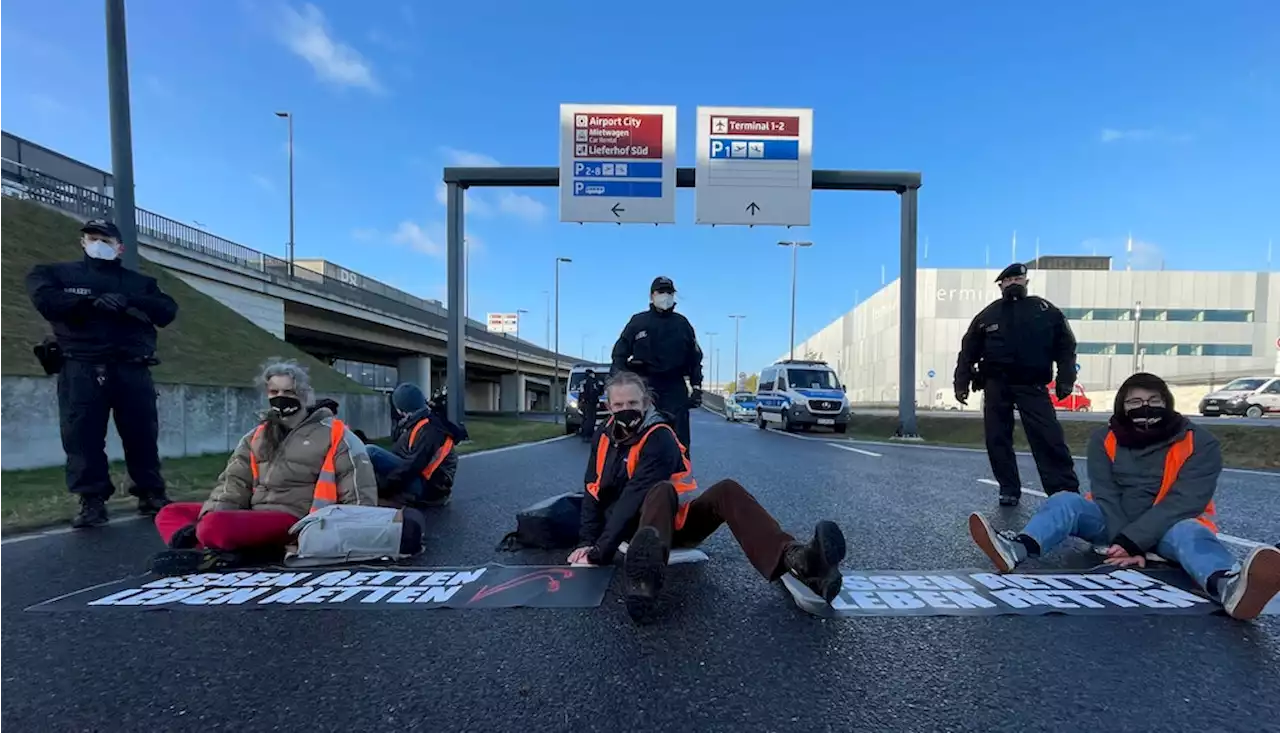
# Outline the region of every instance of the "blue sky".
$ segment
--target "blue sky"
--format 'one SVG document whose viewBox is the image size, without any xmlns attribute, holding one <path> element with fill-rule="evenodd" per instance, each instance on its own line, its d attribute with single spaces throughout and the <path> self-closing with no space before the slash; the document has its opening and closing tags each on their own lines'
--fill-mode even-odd
<svg viewBox="0 0 1280 733">
<path fill-rule="evenodd" d="M 298 257 L 324 258 L 425 297 L 444 298 L 442 166 L 449 164 L 553 165 L 557 158 L 558 105 L 563 102 L 678 105 L 680 165 L 692 165 L 696 105 L 813 107 L 815 168 L 922 170 L 920 236 L 929 240 L 928 266 L 953 267 L 1007 264 L 1015 229 L 1021 258 L 1030 258 L 1037 237 L 1043 253 L 1122 253 L 1127 232 L 1135 238 L 1135 267 L 1265 270 L 1268 239 L 1280 236 L 1280 4 L 1265 0 L 1211 4 L 1197 0 L 1059 3 L 798 3 L 781 13 L 774 4 L 743 0 L 730 6 L 660 0 L 614 11 L 596 2 L 288 2 L 134 0 L 127 4 L 138 205 L 264 251 L 282 254 L 288 236 L 286 130 L 277 109 L 296 114 Z M 561 351 L 597 357 L 647 299 L 647 284 L 660 273 L 676 280 L 680 305 L 702 335 L 715 331 L 727 379 L 732 361 L 732 313 L 744 313 L 740 366 L 752 372 L 787 348 L 790 259 L 778 238 L 807 238 L 817 245 L 801 253 L 797 332 L 801 338 L 836 318 L 898 272 L 896 196 L 815 192 L 812 227 L 800 230 L 695 227 L 691 191 L 680 192 L 676 227 L 559 224 L 555 190 L 487 190 L 469 193 L 468 236 L 473 237 L 471 315 L 528 308 L 523 335 L 543 343 L 555 255 L 574 258 L 562 271 Z M 8 0 L 3 25 L 4 129 L 100 167 L 110 169 L 102 0 Z"/>
</svg>

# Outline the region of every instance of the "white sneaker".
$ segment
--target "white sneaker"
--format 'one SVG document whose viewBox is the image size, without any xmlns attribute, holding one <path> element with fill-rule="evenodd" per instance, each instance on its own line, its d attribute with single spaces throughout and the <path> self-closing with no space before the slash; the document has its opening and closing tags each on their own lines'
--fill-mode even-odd
<svg viewBox="0 0 1280 733">
<path fill-rule="evenodd" d="M 1020 543 L 1002 536 L 994 530 L 984 516 L 975 512 L 969 516 L 968 523 L 971 536 L 977 546 L 986 554 L 998 571 L 1004 573 L 1011 572 L 1021 560 L 1026 558 L 1026 552 Z"/>
<path fill-rule="evenodd" d="M 1223 607 L 1231 617 L 1241 620 L 1250 620 L 1256 618 L 1273 598 L 1280 593 L 1280 550 L 1269 546 L 1253 548 L 1237 572 L 1227 575 L 1220 583 L 1220 594 Z"/>
</svg>

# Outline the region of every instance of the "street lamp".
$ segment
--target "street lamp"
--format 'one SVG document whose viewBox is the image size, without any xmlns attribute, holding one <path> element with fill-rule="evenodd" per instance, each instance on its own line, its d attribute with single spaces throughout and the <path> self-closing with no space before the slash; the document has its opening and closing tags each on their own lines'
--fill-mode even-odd
<svg viewBox="0 0 1280 733">
<path fill-rule="evenodd" d="M 792 276 L 791 299 L 790 334 L 790 358 L 794 361 L 795 329 L 796 297 L 797 257 L 798 249 L 804 247 L 810 247 L 814 243 L 806 241 L 779 241 L 777 245 L 792 248 Z"/>
<path fill-rule="evenodd" d="M 559 306 L 560 299 L 559 295 L 560 267 L 561 263 L 572 263 L 571 258 L 563 257 L 555 257 L 555 284 L 554 288 L 555 306 L 555 337 L 553 350 L 554 356 L 552 405 L 556 422 L 560 422 L 562 409 L 556 406 L 560 399 L 559 388 Z"/>
<path fill-rule="evenodd" d="M 1133 373 L 1137 373 L 1140 369 L 1140 334 L 1142 311 L 1142 303 L 1140 300 L 1135 302 L 1133 310 L 1134 327 L 1133 332 Z"/>
<path fill-rule="evenodd" d="M 740 325 L 741 319 L 745 318 L 745 315 L 737 314 L 733 314 L 728 316 L 735 321 L 735 335 L 734 358 L 734 368 L 732 378 L 735 383 L 735 392 L 737 388 L 737 381 L 739 373 L 739 347 Z"/>
<path fill-rule="evenodd" d="M 583 333 L 581 336 L 581 345 L 580 354 L 583 361 L 588 361 L 589 359 L 587 355 L 587 340 L 590 335 L 589 333 Z"/>
<path fill-rule="evenodd" d="M 517 417 L 522 411 L 523 405 L 525 398 L 525 391 L 523 383 L 523 378 L 520 371 L 520 332 L 522 315 L 529 312 L 525 309 L 516 309 L 516 315 L 515 352 L 516 370 L 515 379 L 518 396 L 518 400 L 516 409 Z"/>
<path fill-rule="evenodd" d="M 275 113 L 277 117 L 286 119 L 288 126 L 288 154 L 289 176 L 289 236 L 287 252 L 288 272 L 289 277 L 293 278 L 295 274 L 295 208 L 294 185 L 294 146 L 293 117 L 291 112 L 279 111 Z"/>
<path fill-rule="evenodd" d="M 713 390 L 716 382 L 716 373 L 715 368 L 716 364 L 714 346 L 714 339 L 718 334 L 715 332 L 704 332 L 708 339 L 708 349 L 707 353 L 709 370 L 711 373 L 711 379 Z"/>
</svg>

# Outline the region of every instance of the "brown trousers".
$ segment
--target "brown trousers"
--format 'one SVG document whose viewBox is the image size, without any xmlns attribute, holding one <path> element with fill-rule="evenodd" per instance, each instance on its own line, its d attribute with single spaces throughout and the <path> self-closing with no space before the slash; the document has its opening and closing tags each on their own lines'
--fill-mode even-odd
<svg viewBox="0 0 1280 733">
<path fill-rule="evenodd" d="M 690 502 L 684 525 L 677 530 L 673 524 L 679 507 L 678 496 L 673 485 L 667 481 L 660 482 L 649 491 L 641 510 L 639 527 L 651 526 L 657 530 L 665 549 L 669 552 L 672 547 L 694 547 L 704 541 L 723 524 L 727 524 L 748 559 L 761 575 L 771 581 L 778 579 L 785 571 L 782 560 L 787 549 L 796 539 L 782 530 L 776 520 L 737 481 L 726 479 L 718 482 Z"/>
</svg>

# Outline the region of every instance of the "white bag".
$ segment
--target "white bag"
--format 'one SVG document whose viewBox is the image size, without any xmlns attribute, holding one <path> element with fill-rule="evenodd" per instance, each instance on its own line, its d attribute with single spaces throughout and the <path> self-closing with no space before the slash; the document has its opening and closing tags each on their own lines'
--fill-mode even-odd
<svg viewBox="0 0 1280 733">
<path fill-rule="evenodd" d="M 401 552 L 403 514 L 399 509 L 336 504 L 327 506 L 299 520 L 289 531 L 297 537 L 297 546 L 286 555 L 284 562 L 288 567 L 304 567 L 381 560 L 399 560 L 410 556 Z"/>
</svg>

